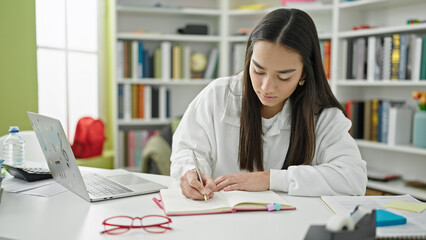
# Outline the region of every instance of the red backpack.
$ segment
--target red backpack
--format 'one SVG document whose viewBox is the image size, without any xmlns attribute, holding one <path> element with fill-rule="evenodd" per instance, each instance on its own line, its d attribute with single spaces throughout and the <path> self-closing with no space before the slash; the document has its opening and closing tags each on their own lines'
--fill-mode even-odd
<svg viewBox="0 0 426 240">
<path fill-rule="evenodd" d="M 104 123 L 100 120 L 96 120 L 90 117 L 83 117 L 77 122 L 76 130 L 72 147 L 73 152 L 76 158 L 87 158 L 102 155 L 103 146 L 105 138 L 104 129 Z"/>
</svg>

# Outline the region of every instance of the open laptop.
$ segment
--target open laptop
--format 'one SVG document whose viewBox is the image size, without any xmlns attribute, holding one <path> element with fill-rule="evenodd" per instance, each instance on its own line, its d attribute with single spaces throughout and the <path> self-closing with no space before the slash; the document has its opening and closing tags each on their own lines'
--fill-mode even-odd
<svg viewBox="0 0 426 240">
<path fill-rule="evenodd" d="M 51 173 L 55 181 L 86 200 L 92 202 L 157 192 L 161 189 L 166 187 L 133 174 L 124 170 L 107 171 L 111 173 L 81 173 L 70 145 L 67 139 L 62 126 L 59 120 L 38 114 L 34 113 L 28 112 L 29 119 L 35 132 Z"/>
</svg>

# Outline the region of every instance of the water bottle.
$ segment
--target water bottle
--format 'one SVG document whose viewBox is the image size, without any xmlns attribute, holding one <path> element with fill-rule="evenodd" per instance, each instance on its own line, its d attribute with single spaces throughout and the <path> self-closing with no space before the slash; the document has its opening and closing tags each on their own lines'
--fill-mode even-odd
<svg viewBox="0 0 426 240">
<path fill-rule="evenodd" d="M 11 126 L 9 129 L 9 135 L 3 142 L 3 157 L 6 163 L 13 165 L 20 166 L 18 165 L 23 165 L 25 158 L 25 142 L 21 136 L 19 136 L 19 127 L 15 126 Z"/>
</svg>

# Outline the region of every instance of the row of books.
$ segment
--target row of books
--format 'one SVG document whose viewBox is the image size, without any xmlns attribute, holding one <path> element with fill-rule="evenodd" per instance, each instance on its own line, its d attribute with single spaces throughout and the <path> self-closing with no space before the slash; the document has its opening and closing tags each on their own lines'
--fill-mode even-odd
<svg viewBox="0 0 426 240">
<path fill-rule="evenodd" d="M 182 79 L 199 78 L 212 79 L 217 77 L 218 57 L 218 51 L 216 47 L 212 48 L 209 54 L 205 70 L 198 72 L 191 71 L 191 64 L 198 64 L 193 62 L 202 60 L 195 58 L 191 58 L 192 51 L 190 46 L 181 43 L 173 44 L 167 40 L 160 43 L 160 47 L 156 48 L 151 51 L 147 48 L 145 46 L 143 41 L 117 41 L 117 77 L 126 79 L 130 78 L 135 79 L 146 78 L 167 79 Z"/>
<path fill-rule="evenodd" d="M 412 141 L 412 126 L 414 110 L 405 105 L 405 101 L 400 101 L 384 99 L 372 99 L 370 100 L 363 100 L 359 101 L 355 100 L 348 100 L 343 105 L 346 111 L 348 117 L 352 122 L 352 127 L 350 131 L 351 135 L 356 139 L 362 139 L 377 142 L 386 143 L 392 145 L 409 145 Z"/>
<path fill-rule="evenodd" d="M 123 151 L 123 155 L 124 163 L 126 167 L 133 168 L 142 169 L 142 159 L 143 151 L 149 138 L 152 136 L 159 134 L 159 130 L 131 130 L 127 131 L 120 131 L 119 133 L 120 143 L 124 145 L 122 147 Z"/>
<path fill-rule="evenodd" d="M 164 86 L 159 86 L 159 87 L 142 84 L 118 84 L 118 118 L 127 120 L 134 119 L 142 119 L 146 120 L 155 119 L 165 119 L 170 117 L 170 91 Z"/>
<path fill-rule="evenodd" d="M 244 64 L 245 52 L 247 43 L 236 43 L 233 45 L 232 60 L 233 58 L 232 65 L 232 70 L 233 74 L 235 74 L 243 70 Z M 331 41 L 329 40 L 321 40 L 320 43 L 320 50 L 325 72 L 327 79 L 330 79 L 331 56 Z"/>
<path fill-rule="evenodd" d="M 374 36 L 349 39 L 345 41 L 343 48 L 346 53 L 347 58 L 346 67 L 346 79 L 395 80 L 426 80 L 426 35 L 422 36 L 414 34 L 405 33 L 401 34 L 397 33 L 390 36 Z"/>
</svg>

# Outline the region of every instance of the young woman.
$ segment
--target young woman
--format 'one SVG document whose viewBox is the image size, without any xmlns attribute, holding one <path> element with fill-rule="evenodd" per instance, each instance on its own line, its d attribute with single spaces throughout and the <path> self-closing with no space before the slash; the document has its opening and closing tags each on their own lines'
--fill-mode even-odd
<svg viewBox="0 0 426 240">
<path fill-rule="evenodd" d="M 366 163 L 362 158 L 355 142 L 348 132 L 352 123 L 347 119 L 341 106 L 332 93 L 324 72 L 316 29 L 313 21 L 305 12 L 295 9 L 278 9 L 266 15 L 255 28 L 251 34 L 248 41 L 243 72 L 235 76 L 220 78 L 208 85 L 193 101 L 188 107 L 173 137 L 171 175 L 174 182 L 179 183 L 183 194 L 189 198 L 201 200 L 205 193 L 209 199 L 213 197 L 215 191 L 224 190 L 264 191 L 269 189 L 287 192 L 292 195 L 314 196 L 327 195 L 364 195 L 367 181 Z M 199 163 L 204 185 L 200 183 L 195 168 L 192 149 L 194 150 Z"/>
</svg>

